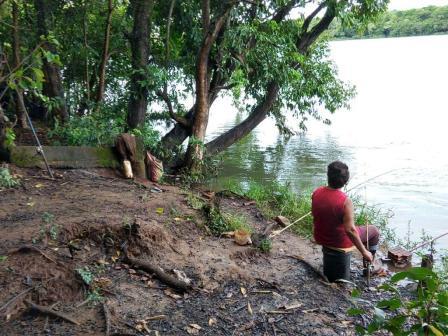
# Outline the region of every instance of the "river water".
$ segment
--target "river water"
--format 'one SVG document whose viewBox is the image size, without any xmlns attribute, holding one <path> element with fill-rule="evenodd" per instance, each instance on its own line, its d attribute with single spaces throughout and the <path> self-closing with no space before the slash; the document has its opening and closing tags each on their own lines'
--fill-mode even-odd
<svg viewBox="0 0 448 336">
<path fill-rule="evenodd" d="M 251 134 L 242 141 L 228 149 L 224 154 L 223 168 L 216 183 L 221 185 L 230 179 L 243 183 L 249 180 L 261 182 L 278 181 L 289 184 L 296 192 L 317 187 L 325 182 L 326 165 L 337 159 L 349 164 L 352 176 L 349 187 L 375 176 L 388 172 L 358 189 L 358 193 L 369 202 L 395 213 L 389 222 L 403 238 L 410 228 L 416 238 L 424 230 L 433 237 L 448 231 L 448 155 L 447 151 L 448 99 L 448 35 L 437 36 L 341 41 L 330 42 L 331 56 L 339 70 L 340 77 L 356 86 L 357 95 L 351 102 L 351 109 L 337 111 L 330 126 L 314 121 L 308 123 L 307 133 L 294 136 L 287 141 L 279 137 L 273 120 L 267 119 Z M 229 99 L 224 98 L 213 105 L 208 132 L 209 139 L 229 128 L 244 117 L 230 103 Z M 448 237 L 444 237 L 437 244 L 439 248 L 448 248 Z"/>
</svg>

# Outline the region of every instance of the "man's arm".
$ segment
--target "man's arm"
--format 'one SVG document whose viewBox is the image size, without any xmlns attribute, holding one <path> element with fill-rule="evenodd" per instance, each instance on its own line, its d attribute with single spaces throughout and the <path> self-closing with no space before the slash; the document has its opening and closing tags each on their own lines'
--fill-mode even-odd
<svg viewBox="0 0 448 336">
<path fill-rule="evenodd" d="M 344 228 L 347 234 L 350 239 L 360 252 L 365 260 L 372 262 L 373 261 L 373 257 L 371 253 L 366 249 L 361 240 L 355 226 L 354 221 L 354 215 L 353 204 L 350 198 L 347 197 L 344 206 L 344 213 L 343 220 Z"/>
</svg>

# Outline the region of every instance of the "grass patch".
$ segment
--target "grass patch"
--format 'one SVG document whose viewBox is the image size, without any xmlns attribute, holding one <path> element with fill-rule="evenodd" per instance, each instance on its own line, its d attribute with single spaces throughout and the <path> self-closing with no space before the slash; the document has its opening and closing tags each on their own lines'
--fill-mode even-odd
<svg viewBox="0 0 448 336">
<path fill-rule="evenodd" d="M 195 195 L 192 193 L 188 193 L 186 197 L 187 204 L 192 208 L 195 210 L 200 210 L 205 206 L 205 202 L 199 197 Z"/>
<path fill-rule="evenodd" d="M 224 231 L 231 231 L 242 230 L 249 233 L 253 233 L 253 229 L 247 222 L 247 218 L 243 215 L 238 215 L 234 214 L 224 213 L 222 216 L 224 220 L 225 224 Z"/>
<path fill-rule="evenodd" d="M 272 218 L 278 215 L 282 215 L 293 221 L 304 216 L 304 218 L 292 227 L 293 232 L 305 237 L 312 237 L 313 227 L 312 215 L 308 215 L 311 211 L 311 200 L 312 190 L 308 189 L 300 193 L 293 192 L 288 184 L 283 185 L 275 182 L 270 184 L 262 184 L 251 181 L 243 187 L 239 184 L 232 182 L 228 183 L 227 188 L 234 192 L 245 196 L 255 201 L 262 214 L 267 218 Z M 355 210 L 355 224 L 360 226 L 369 223 L 376 226 L 380 229 L 383 240 L 394 243 L 399 243 L 395 231 L 388 226 L 388 221 L 391 216 L 390 211 L 385 211 L 377 206 L 366 204 L 359 195 L 352 193 L 349 195 L 353 202 Z"/>
</svg>

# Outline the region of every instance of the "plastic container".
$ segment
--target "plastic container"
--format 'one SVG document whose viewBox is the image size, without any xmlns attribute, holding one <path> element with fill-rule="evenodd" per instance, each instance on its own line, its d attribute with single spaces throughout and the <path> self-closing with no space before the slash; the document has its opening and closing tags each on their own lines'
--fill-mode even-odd
<svg viewBox="0 0 448 336">
<path fill-rule="evenodd" d="M 323 264 L 324 274 L 331 283 L 339 279 L 350 280 L 350 267 L 351 253 L 339 251 L 325 247 L 322 248 L 323 254 Z"/>
</svg>

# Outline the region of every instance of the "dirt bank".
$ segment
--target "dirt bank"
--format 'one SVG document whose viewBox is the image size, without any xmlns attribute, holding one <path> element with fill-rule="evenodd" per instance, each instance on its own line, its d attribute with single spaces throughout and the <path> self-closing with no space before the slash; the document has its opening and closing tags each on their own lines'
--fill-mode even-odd
<svg viewBox="0 0 448 336">
<path fill-rule="evenodd" d="M 250 335 L 353 335 L 355 323 L 362 323 L 346 316 L 345 312 L 350 306 L 347 287 L 326 284 L 312 268 L 293 257 L 302 256 L 318 269 L 321 256 L 320 248 L 291 233 L 286 233 L 275 240 L 271 252 L 267 254 L 249 246 L 237 246 L 232 239 L 212 236 L 207 229 L 202 211 L 193 209 L 188 201 L 191 192 L 172 186 L 143 185 L 119 178 L 107 171 L 60 170 L 55 181 L 47 179 L 41 170 L 12 170 L 20 176 L 22 184 L 18 188 L 0 191 L 0 279 L 0 335 L 7 335 Z M 131 267 L 123 261 L 122 247 L 126 245 L 130 255 L 162 268 L 165 273 L 174 277 L 176 273 L 191 281 L 192 289 L 185 292 L 177 291 L 155 277 Z M 221 211 L 244 214 L 252 227 L 259 233 L 269 224 L 253 204 L 237 197 L 226 197 L 221 200 Z M 31 310 L 27 301 L 46 307 L 75 319 L 76 324 Z M 356 269 L 353 274 L 356 281 L 362 283 Z"/>
</svg>

